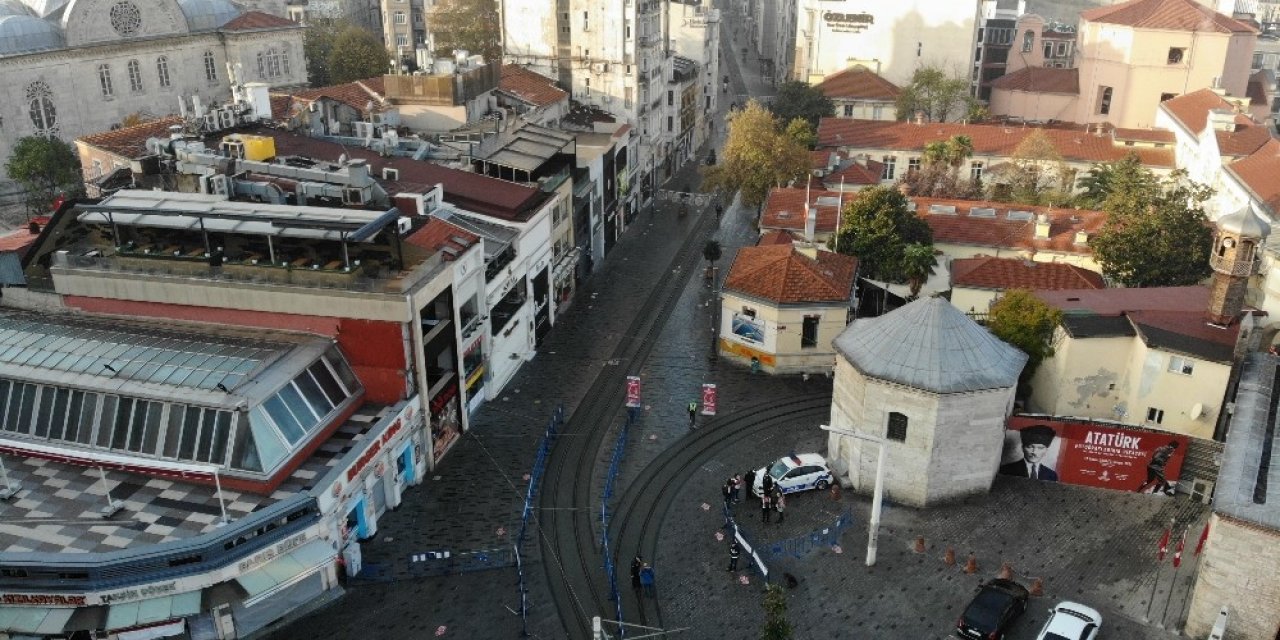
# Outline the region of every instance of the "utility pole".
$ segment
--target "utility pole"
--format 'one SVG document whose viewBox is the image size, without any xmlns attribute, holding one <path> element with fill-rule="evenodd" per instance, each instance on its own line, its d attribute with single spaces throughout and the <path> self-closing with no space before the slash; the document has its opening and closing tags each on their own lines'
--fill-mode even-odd
<svg viewBox="0 0 1280 640">
<path fill-rule="evenodd" d="M 868 568 L 875 565 L 878 543 L 878 530 L 880 525 L 883 497 L 883 484 L 886 453 L 885 440 L 879 437 L 825 425 L 819 425 L 821 429 L 835 434 L 854 438 L 877 444 L 878 450 L 873 498 L 868 535 L 867 554 L 865 564 Z"/>
</svg>

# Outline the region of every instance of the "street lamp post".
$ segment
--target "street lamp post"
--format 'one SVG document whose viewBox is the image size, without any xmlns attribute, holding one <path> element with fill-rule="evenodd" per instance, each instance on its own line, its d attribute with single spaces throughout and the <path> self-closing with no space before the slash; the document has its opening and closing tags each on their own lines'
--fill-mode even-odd
<svg viewBox="0 0 1280 640">
<path fill-rule="evenodd" d="M 867 551 L 865 565 L 869 567 L 874 566 L 876 560 L 878 541 L 878 532 L 882 510 L 884 471 L 886 454 L 885 439 L 827 425 L 819 425 L 821 429 L 838 435 L 847 436 L 874 443 L 878 445 L 878 452 L 872 505 L 868 536 Z"/>
</svg>

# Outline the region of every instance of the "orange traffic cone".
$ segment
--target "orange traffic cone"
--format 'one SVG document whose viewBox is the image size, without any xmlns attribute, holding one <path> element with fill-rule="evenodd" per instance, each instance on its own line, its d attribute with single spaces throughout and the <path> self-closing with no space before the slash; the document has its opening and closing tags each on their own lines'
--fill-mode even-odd
<svg viewBox="0 0 1280 640">
<path fill-rule="evenodd" d="M 967 562 L 964 568 L 964 572 L 967 574 L 974 574 L 978 571 L 978 567 L 975 554 L 971 553 L 968 558 Z"/>
<path fill-rule="evenodd" d="M 955 552 L 953 548 L 948 547 L 945 552 L 944 559 L 944 563 L 948 566 L 954 566 L 956 562 Z"/>
<path fill-rule="evenodd" d="M 914 553 L 923 553 L 925 550 L 925 538 L 922 536 L 918 536 L 915 540 L 914 547 Z"/>
<path fill-rule="evenodd" d="M 998 574 L 998 578 L 1008 580 L 1012 578 L 1013 571 L 1009 563 L 1005 562 L 1006 563 L 1002 563 L 1000 570 Z"/>
<path fill-rule="evenodd" d="M 1043 596 L 1043 581 L 1039 578 L 1035 578 L 1032 583 L 1029 589 L 1029 594 L 1036 597 Z"/>
</svg>

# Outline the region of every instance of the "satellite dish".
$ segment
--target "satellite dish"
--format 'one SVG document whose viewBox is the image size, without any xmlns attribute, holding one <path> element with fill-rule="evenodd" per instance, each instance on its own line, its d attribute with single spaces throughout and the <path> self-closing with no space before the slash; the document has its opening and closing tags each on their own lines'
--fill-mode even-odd
<svg viewBox="0 0 1280 640">
<path fill-rule="evenodd" d="M 1204 405 L 1201 403 L 1194 403 L 1189 412 L 1189 417 L 1194 420 L 1199 418 L 1204 415 Z"/>
</svg>

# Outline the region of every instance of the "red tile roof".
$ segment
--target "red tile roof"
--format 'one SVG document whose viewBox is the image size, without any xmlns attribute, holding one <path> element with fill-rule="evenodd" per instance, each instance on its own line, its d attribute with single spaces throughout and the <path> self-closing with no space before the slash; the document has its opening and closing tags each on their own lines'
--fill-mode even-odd
<svg viewBox="0 0 1280 640">
<path fill-rule="evenodd" d="M 1048 304 L 1064 311 L 1085 311 L 1100 315 L 1117 315 L 1131 311 L 1183 311 L 1192 310 L 1201 314 L 1208 304 L 1209 288 L 1199 285 L 1179 287 L 1125 288 L 1085 290 L 1039 291 L 1035 295 Z"/>
<path fill-rule="evenodd" d="M 846 167 L 832 172 L 823 178 L 824 187 L 838 189 L 841 184 L 859 186 L 876 185 L 880 183 L 884 170 L 884 164 L 873 160 L 867 160 L 865 167 L 857 162 L 852 162 Z"/>
<path fill-rule="evenodd" d="M 275 140 L 277 154 L 281 156 L 302 156 L 334 162 L 341 154 L 353 159 L 362 159 L 368 162 L 372 175 L 381 177 L 383 167 L 398 169 L 398 185 L 401 191 L 428 190 L 431 185 L 444 184 L 444 200 L 467 210 L 508 220 L 526 221 L 545 200 L 546 196 L 538 189 L 466 171 L 404 157 L 384 157 L 372 150 L 351 146 L 344 146 L 313 138 L 272 130 L 262 130 L 259 134 L 272 136 Z"/>
<path fill-rule="evenodd" d="M 1067 161 L 1102 162 L 1119 160 L 1130 152 L 1138 154 L 1145 166 L 1174 167 L 1173 149 L 1132 148 L 1114 144 L 1110 137 L 1096 135 L 1073 129 L 981 124 L 892 122 L 838 118 L 822 118 L 818 130 L 818 145 L 849 150 L 882 150 L 921 151 L 927 143 L 946 140 L 955 135 L 966 135 L 972 140 L 975 156 L 1010 157 L 1025 137 L 1035 130 L 1043 132 Z"/>
<path fill-rule="evenodd" d="M 293 99 L 291 95 L 271 93 L 269 97 L 272 119 L 277 121 L 287 119 L 291 114 Z"/>
<path fill-rule="evenodd" d="M 221 31 L 242 31 L 263 30 L 287 27 L 295 27 L 300 28 L 302 25 L 288 19 L 258 11 L 250 10 L 243 13 L 222 26 Z"/>
<path fill-rule="evenodd" d="M 1113 128 L 1112 135 L 1114 139 L 1121 142 L 1128 141 L 1152 143 L 1165 144 L 1174 144 L 1176 140 L 1173 132 L 1163 129 L 1145 129 Z"/>
<path fill-rule="evenodd" d="M 760 223 L 761 229 L 783 229 L 803 233 L 805 229 L 806 205 L 806 191 L 807 191 L 809 207 L 817 209 L 816 233 L 830 233 L 835 230 L 838 216 L 837 200 L 841 200 L 846 203 L 853 198 L 853 194 L 843 194 L 837 191 L 797 188 L 792 188 L 776 188 L 770 191 L 765 202 Z M 825 202 L 831 204 L 818 204 L 819 197 Z"/>
<path fill-rule="evenodd" d="M 1273 139 L 1269 127 L 1262 125 L 1252 125 L 1238 129 L 1234 132 L 1215 131 L 1220 155 L 1241 157 L 1251 154 Z"/>
<path fill-rule="evenodd" d="M 1264 202 L 1274 212 L 1280 212 L 1280 177 L 1280 141 L 1269 140 L 1248 157 L 1242 159 L 1225 166 L 1226 171 L 1232 174 L 1252 192 L 1255 197 Z"/>
<path fill-rule="evenodd" d="M 1079 70 L 1074 68 L 1069 69 L 1033 66 L 1023 68 L 995 79 L 989 85 L 994 89 L 1033 92 L 1038 93 L 1079 94 Z"/>
<path fill-rule="evenodd" d="M 789 246 L 795 243 L 796 237 L 787 230 L 772 230 L 763 234 L 757 242 L 757 246 L 763 246 L 780 245 Z"/>
<path fill-rule="evenodd" d="M 1127 26 L 1144 29 L 1188 31 L 1202 31 L 1222 33 L 1257 33 L 1256 29 L 1191 0 L 1133 0 L 1123 3 L 1090 9 L 1080 13 L 1082 20 Z"/>
<path fill-rule="evenodd" d="M 385 96 L 384 84 L 381 76 L 374 77 L 342 84 L 304 90 L 291 94 L 294 99 L 304 102 L 313 102 L 322 98 L 326 98 L 340 102 L 364 114 L 370 102 L 377 106 Z"/>
<path fill-rule="evenodd" d="M 1047 251 L 1088 256 L 1092 253 L 1087 244 L 1076 244 L 1076 233 L 1082 231 L 1090 236 L 1097 232 L 1105 222 L 1106 214 L 1100 211 L 1060 209 L 980 201 L 945 200 L 926 198 L 912 198 L 917 206 L 917 213 L 927 221 L 932 229 L 934 242 L 939 243 L 1033 251 Z M 1049 238 L 1036 238 L 1035 233 L 1035 217 L 1042 213 L 1050 216 Z M 1028 220 L 1010 220 L 1007 213 L 1011 210 L 1032 212 L 1033 216 Z M 932 205 L 956 207 L 956 214 L 929 213 Z M 972 215 L 975 208 L 994 209 L 994 217 L 977 217 Z"/>
<path fill-rule="evenodd" d="M 976 257 L 951 261 L 950 269 L 952 286 L 999 290 L 1019 288 L 1037 290 L 1083 289 L 1102 289 L 1105 285 L 1101 274 L 1066 263 L 1035 262 L 1014 258 Z"/>
<path fill-rule="evenodd" d="M 22 228 L 7 232 L 0 236 L 0 252 L 16 252 L 20 257 L 25 256 L 26 253 L 39 237 L 40 233 L 33 233 L 27 228 Z"/>
<path fill-rule="evenodd" d="M 1234 110 L 1232 104 L 1210 89 L 1202 89 L 1161 102 L 1159 108 L 1164 110 L 1188 131 L 1193 134 L 1198 134 L 1203 131 L 1208 122 L 1210 111 L 1216 109 L 1227 109 Z M 1242 115 L 1238 115 L 1235 122 L 1241 126 L 1251 124 L 1250 120 Z"/>
<path fill-rule="evenodd" d="M 821 149 L 810 151 L 811 170 L 827 170 L 833 163 L 833 156 L 835 156 L 834 161 L 838 162 L 843 156 L 837 150 L 829 149 Z"/>
<path fill-rule="evenodd" d="M 457 256 L 478 243 L 480 237 L 440 218 L 430 217 L 426 224 L 405 238 L 406 242 L 414 246 L 424 249 L 433 254 L 441 251 L 447 248 L 453 251 L 444 253 L 444 260 L 453 261 Z"/>
<path fill-rule="evenodd" d="M 171 126 L 183 124 L 183 119 L 177 115 L 164 117 L 128 127 L 81 136 L 77 141 L 104 151 L 129 159 L 136 159 L 148 154 L 145 143 L 150 138 L 169 139 L 169 130 Z"/>
<path fill-rule="evenodd" d="M 816 259 L 808 257 L 790 246 L 748 246 L 739 250 L 727 275 L 724 286 L 725 290 L 781 304 L 826 303 L 847 303 L 851 298 L 857 267 L 857 258 L 818 250 Z"/>
<path fill-rule="evenodd" d="M 1269 105 L 1270 103 L 1267 97 L 1268 76 L 1268 72 L 1263 70 L 1259 70 L 1249 77 L 1245 95 L 1250 99 L 1250 105 Z"/>
<path fill-rule="evenodd" d="M 524 101 L 539 107 L 556 103 L 568 99 L 568 93 L 555 85 L 553 80 L 533 71 L 516 65 L 504 64 L 501 68 L 501 75 L 498 89 L 514 96 Z"/>
<path fill-rule="evenodd" d="M 895 101 L 902 91 L 898 86 L 862 66 L 854 66 L 826 77 L 817 87 L 827 96 L 833 99 L 850 99 Z"/>
</svg>

